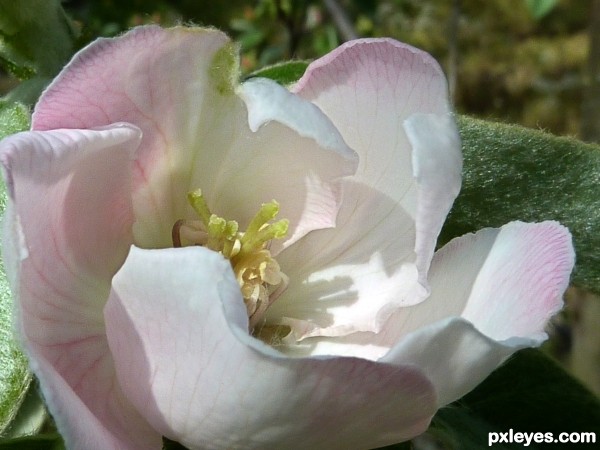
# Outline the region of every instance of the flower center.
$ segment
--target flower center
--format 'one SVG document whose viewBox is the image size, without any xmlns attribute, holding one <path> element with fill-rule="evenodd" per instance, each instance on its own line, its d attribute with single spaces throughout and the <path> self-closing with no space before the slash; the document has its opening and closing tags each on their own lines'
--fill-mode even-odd
<svg viewBox="0 0 600 450">
<path fill-rule="evenodd" d="M 179 220 L 173 225 L 172 238 L 174 247 L 181 247 L 187 245 L 200 245 L 219 253 L 229 260 L 240 287 L 249 318 L 249 328 L 251 333 L 262 328 L 264 315 L 269 306 L 274 302 L 285 289 L 288 283 L 288 277 L 282 272 L 278 263 L 272 256 L 269 250 L 270 240 L 283 238 L 287 232 L 290 221 L 283 219 L 273 222 L 279 211 L 279 205 L 275 200 L 263 204 L 244 232 L 240 231 L 237 221 L 228 220 L 211 213 L 200 189 L 187 194 L 188 201 L 199 217 L 198 220 Z"/>
</svg>

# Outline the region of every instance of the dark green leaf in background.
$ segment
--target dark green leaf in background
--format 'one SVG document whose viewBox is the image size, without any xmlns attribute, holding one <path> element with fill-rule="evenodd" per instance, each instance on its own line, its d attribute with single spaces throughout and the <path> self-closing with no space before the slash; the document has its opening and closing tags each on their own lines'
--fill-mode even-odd
<svg viewBox="0 0 600 450">
<path fill-rule="evenodd" d="M 163 437 L 163 450 L 186 450 L 188 449 L 177 442 L 173 441 Z"/>
<path fill-rule="evenodd" d="M 593 432 L 600 439 L 600 401 L 591 393 L 555 363 L 538 350 L 531 349 L 518 352 L 504 365 L 487 378 L 487 380 L 460 400 L 438 412 L 428 433 L 438 436 L 448 450 L 477 450 L 488 446 L 488 432 L 508 432 L 511 428 L 515 432 L 552 432 L 556 439 L 562 432 Z M 533 443 L 527 447 L 517 444 L 502 446 L 498 444 L 492 448 L 527 448 L 531 449 L 554 448 L 564 448 L 565 444 Z M 590 448 L 596 446 L 580 444 L 581 448 Z"/>
</svg>

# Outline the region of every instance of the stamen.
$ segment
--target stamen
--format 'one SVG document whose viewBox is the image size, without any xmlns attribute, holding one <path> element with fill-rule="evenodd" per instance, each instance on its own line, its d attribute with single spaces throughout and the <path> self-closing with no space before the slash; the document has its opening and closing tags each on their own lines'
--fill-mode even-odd
<svg viewBox="0 0 600 450">
<path fill-rule="evenodd" d="M 201 220 L 178 220 L 174 225 L 172 231 L 172 239 L 174 247 L 180 247 L 189 242 L 192 245 L 201 245 L 219 253 L 229 259 L 242 293 L 248 314 L 250 331 L 262 334 L 265 328 L 264 317 L 267 310 L 286 288 L 288 283 L 288 277 L 282 272 L 278 263 L 271 255 L 269 248 L 270 240 L 283 238 L 287 233 L 290 221 L 284 219 L 269 223 L 279 214 L 279 205 L 275 200 L 262 204 L 260 209 L 250 222 L 245 232 L 240 232 L 238 223 L 233 220 L 227 220 L 211 212 L 202 194 L 201 189 L 188 193 L 188 201 Z M 281 329 L 276 333 L 278 341 L 287 334 Z"/>
<path fill-rule="evenodd" d="M 210 211 L 202 194 L 201 188 L 196 190 L 188 193 L 187 197 L 190 204 L 194 210 L 199 216 L 205 225 L 208 226 L 211 215 L 212 215 Z"/>
</svg>

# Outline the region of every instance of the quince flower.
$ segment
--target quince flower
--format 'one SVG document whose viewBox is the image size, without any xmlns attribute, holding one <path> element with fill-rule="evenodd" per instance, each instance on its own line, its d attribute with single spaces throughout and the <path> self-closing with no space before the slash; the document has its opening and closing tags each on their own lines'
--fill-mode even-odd
<svg viewBox="0 0 600 450">
<path fill-rule="evenodd" d="M 460 142 L 449 106 L 445 79 L 437 63 L 426 53 L 387 38 L 351 41 L 310 65 L 305 75 L 289 91 L 269 80 L 251 79 L 238 85 L 236 48 L 220 31 L 204 29 L 141 27 L 115 39 L 101 39 L 79 52 L 43 94 L 33 113 L 32 130 L 8 138 L 0 144 L 0 155 L 9 196 L 5 220 L 3 256 L 15 296 L 19 333 L 49 408 L 69 449 L 160 449 L 163 435 L 193 449 L 226 448 L 375 448 L 409 439 L 425 431 L 436 410 L 466 394 L 517 349 L 538 345 L 545 339 L 544 324 L 561 306 L 574 258 L 569 231 L 555 222 L 528 224 L 517 222 L 457 238 L 434 254 L 436 238 L 461 184 Z"/>
</svg>

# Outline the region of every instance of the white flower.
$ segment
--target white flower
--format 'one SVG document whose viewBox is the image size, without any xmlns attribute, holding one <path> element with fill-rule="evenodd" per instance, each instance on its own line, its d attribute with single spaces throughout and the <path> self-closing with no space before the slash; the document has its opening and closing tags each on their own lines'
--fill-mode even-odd
<svg viewBox="0 0 600 450">
<path fill-rule="evenodd" d="M 436 62 L 423 52 L 388 39 L 351 41 L 313 64 L 290 92 L 271 81 L 257 79 L 238 85 L 235 47 L 217 30 L 144 27 L 112 40 L 99 40 L 80 52 L 44 93 L 34 112 L 32 131 L 12 136 L 0 144 L 0 155 L 9 192 L 3 254 L 16 299 L 21 338 L 50 409 L 69 449 L 160 449 L 163 435 L 193 449 L 224 448 L 370 448 L 406 440 L 424 431 L 437 408 L 467 393 L 515 350 L 542 342 L 544 323 L 558 308 L 574 261 L 569 231 L 555 223 L 514 223 L 458 238 L 433 255 L 437 236 L 460 186 L 460 140 L 448 104 L 445 79 Z"/>
</svg>

